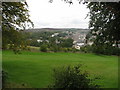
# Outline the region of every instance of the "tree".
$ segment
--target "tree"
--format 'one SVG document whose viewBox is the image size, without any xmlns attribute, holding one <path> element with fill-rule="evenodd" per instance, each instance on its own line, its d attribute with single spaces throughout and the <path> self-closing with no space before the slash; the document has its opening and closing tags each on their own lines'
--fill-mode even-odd
<svg viewBox="0 0 120 90">
<path fill-rule="evenodd" d="M 120 34 L 120 21 L 119 23 L 120 19 L 120 2 L 113 2 L 115 3 L 111 2 L 92 2 L 87 5 L 87 6 L 90 10 L 90 22 L 89 27 L 91 28 L 91 32 L 95 39 L 94 44 L 98 45 L 99 44 L 109 43 L 109 44 L 111 47 L 114 43 L 117 48 L 120 41 L 119 32 Z"/>
<path fill-rule="evenodd" d="M 90 10 L 90 21 L 89 26 L 91 30 L 92 38 L 94 39 L 94 43 L 93 47 L 94 46 L 93 50 L 95 53 L 104 54 L 113 54 L 113 51 L 115 55 L 119 55 L 118 54 L 120 50 L 119 48 L 116 48 L 120 42 L 120 36 L 119 38 L 120 28 L 120 2 L 113 2 L 115 3 L 111 2 L 89 2 L 87 6 Z M 118 52 L 114 51 L 117 50 Z"/>
<path fill-rule="evenodd" d="M 62 47 L 72 47 L 73 43 L 73 39 L 69 38 L 67 39 L 63 39 L 63 42 L 61 44 Z"/>
<path fill-rule="evenodd" d="M 24 30 L 28 24 L 28 26 L 32 25 L 33 28 L 33 24 L 32 22 L 29 18 L 28 8 L 26 7 L 28 7 L 26 2 L 3 2 L 2 5 L 2 29 L 3 43 L 2 45 L 3 49 L 6 49 L 8 45 L 13 46 L 14 50 L 17 50 L 21 48 L 21 46 L 25 44 L 23 41 L 25 40 L 23 39 L 22 38 L 22 33 L 21 35 L 20 30 Z"/>
</svg>

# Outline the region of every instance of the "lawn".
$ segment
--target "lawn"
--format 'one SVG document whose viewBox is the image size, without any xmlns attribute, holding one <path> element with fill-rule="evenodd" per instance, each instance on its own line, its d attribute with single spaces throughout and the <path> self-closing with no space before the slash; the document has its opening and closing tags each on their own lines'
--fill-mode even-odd
<svg viewBox="0 0 120 90">
<path fill-rule="evenodd" d="M 81 63 L 84 65 L 83 68 L 83 69 L 88 71 L 92 76 L 99 76 L 101 79 L 95 82 L 98 84 L 102 85 L 102 87 L 107 88 L 117 88 L 118 86 L 118 57 L 116 56 L 94 55 L 96 54 L 75 53 L 51 53 L 33 52 L 29 52 L 25 51 L 20 54 L 15 55 L 13 52 L 9 51 L 3 51 L 2 55 L 3 61 L 3 69 L 8 72 L 9 79 L 8 77 L 7 82 L 10 82 L 18 84 L 27 84 L 27 86 L 35 88 L 44 88 L 52 82 L 52 77 L 51 79 L 52 73 L 52 69 L 56 67 L 67 65 L 73 65 Z"/>
</svg>

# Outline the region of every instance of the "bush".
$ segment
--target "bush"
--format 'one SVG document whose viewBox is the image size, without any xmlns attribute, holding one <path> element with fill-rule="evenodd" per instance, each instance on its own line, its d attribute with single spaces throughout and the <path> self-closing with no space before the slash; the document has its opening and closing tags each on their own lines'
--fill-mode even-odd
<svg viewBox="0 0 120 90">
<path fill-rule="evenodd" d="M 53 81 L 54 81 L 52 85 L 51 85 L 48 87 L 55 88 L 65 88 L 63 89 L 72 88 L 99 88 L 99 86 L 91 82 L 95 80 L 94 78 L 93 80 L 88 77 L 88 73 L 87 72 L 83 72 L 81 69 L 81 65 L 75 65 L 77 66 L 72 66 L 74 67 L 70 66 L 58 68 L 53 70 L 54 74 L 53 72 Z"/>
<path fill-rule="evenodd" d="M 93 47 L 89 45 L 85 45 L 87 46 L 82 46 L 80 49 L 81 52 L 87 53 L 91 53 L 93 51 Z"/>
<path fill-rule="evenodd" d="M 53 45 L 55 46 L 52 46 L 52 51 L 56 52 L 60 51 L 60 47 L 57 46 L 57 45 Z"/>
<path fill-rule="evenodd" d="M 91 46 L 87 45 L 80 48 L 81 53 L 82 52 L 89 53 L 101 54 L 106 55 L 119 55 L 120 53 L 120 48 L 113 46 L 112 46 L 105 44 L 99 45 L 101 44 L 96 45 L 94 44 Z"/>
<path fill-rule="evenodd" d="M 5 88 L 6 80 L 8 77 L 8 73 L 6 71 L 2 71 L 2 88 Z"/>
<path fill-rule="evenodd" d="M 41 45 L 40 50 L 40 51 L 45 52 L 47 52 L 47 46 L 45 45 Z"/>
<path fill-rule="evenodd" d="M 78 52 L 79 50 L 75 48 L 72 48 L 72 52 Z"/>
<path fill-rule="evenodd" d="M 93 45 L 92 48 L 93 48 L 92 52 L 98 54 L 111 55 L 119 55 L 120 51 L 120 48 L 114 46 L 106 45 L 108 44 L 104 44 L 102 45 Z"/>
<path fill-rule="evenodd" d="M 67 48 L 63 48 L 64 53 L 65 52 L 68 52 L 68 49 Z"/>
</svg>

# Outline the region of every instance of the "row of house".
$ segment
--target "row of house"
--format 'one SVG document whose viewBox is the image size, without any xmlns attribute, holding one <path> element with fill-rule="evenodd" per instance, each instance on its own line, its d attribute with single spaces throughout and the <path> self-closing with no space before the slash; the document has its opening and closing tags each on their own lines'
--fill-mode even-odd
<svg viewBox="0 0 120 90">
<path fill-rule="evenodd" d="M 73 47 L 80 50 L 81 47 L 86 45 L 86 37 L 87 33 L 83 33 L 77 32 L 73 35 L 73 41 L 74 39 L 73 46 Z M 87 44 L 88 45 L 92 45 L 94 43 L 89 41 Z"/>
<path fill-rule="evenodd" d="M 72 36 L 68 35 L 66 37 L 62 37 L 62 38 L 67 39 L 68 38 L 72 38 L 74 40 L 73 43 L 73 47 L 77 49 L 81 49 L 79 48 L 86 45 L 85 40 L 86 42 L 86 38 L 85 38 L 87 33 L 83 33 L 77 32 L 76 33 L 72 33 Z M 58 36 L 60 34 L 58 33 L 54 33 L 50 36 L 53 37 Z M 40 43 L 44 41 L 42 39 L 38 39 L 38 40 L 36 41 Z M 94 43 L 92 42 L 88 42 L 88 45 L 92 45 Z M 56 42 L 58 45 L 60 43 L 57 39 Z M 48 39 L 47 41 L 46 39 L 45 41 L 49 43 Z M 70 32 L 69 31 L 69 33 L 70 33 Z"/>
</svg>

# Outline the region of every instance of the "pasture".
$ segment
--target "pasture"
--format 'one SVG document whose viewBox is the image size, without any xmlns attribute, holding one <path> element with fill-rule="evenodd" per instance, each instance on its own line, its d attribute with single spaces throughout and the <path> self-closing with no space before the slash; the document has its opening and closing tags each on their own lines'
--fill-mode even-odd
<svg viewBox="0 0 120 90">
<path fill-rule="evenodd" d="M 101 87 L 108 88 L 117 88 L 118 86 L 118 57 L 116 56 L 110 56 L 100 55 L 81 53 L 51 53 L 33 52 L 23 51 L 22 54 L 16 54 L 16 55 L 11 51 L 3 51 L 2 54 L 3 63 L 2 66 L 4 70 L 8 72 L 8 77 L 7 82 L 19 84 L 25 84 L 29 87 L 38 88 L 43 88 L 47 87 L 51 82 L 52 84 L 52 69 L 56 67 L 67 65 L 72 65 L 79 64 L 79 63 L 83 64 L 83 70 L 84 70 L 88 71 L 91 75 L 91 77 L 99 76 L 101 79 L 95 82 L 99 84 L 103 86 Z M 12 86 L 15 87 L 15 85 Z"/>
</svg>

